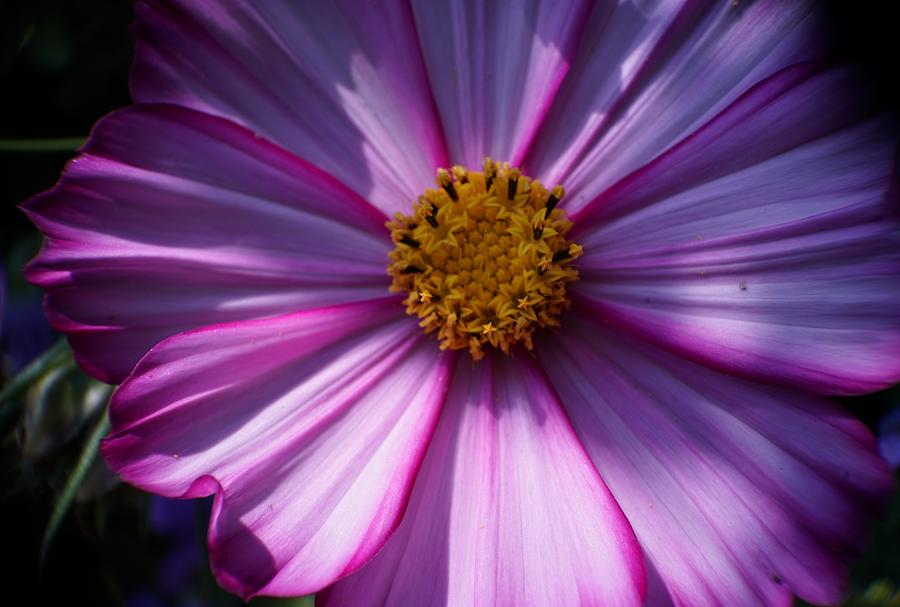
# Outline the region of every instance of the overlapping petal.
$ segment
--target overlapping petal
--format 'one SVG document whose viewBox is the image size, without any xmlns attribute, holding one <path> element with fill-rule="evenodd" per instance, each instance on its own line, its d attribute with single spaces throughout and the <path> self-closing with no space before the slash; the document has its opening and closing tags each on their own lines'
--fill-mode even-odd
<svg viewBox="0 0 900 607">
<path fill-rule="evenodd" d="M 480 167 L 485 154 L 515 164 L 520 163 L 551 105 L 572 61 L 591 4 L 583 0 L 534 0 L 511 2 L 456 2 L 444 0 L 415 0 L 413 10 L 430 82 L 440 114 L 452 162 L 473 168 Z"/>
<path fill-rule="evenodd" d="M 321 3 L 277 1 L 265 2 L 207 0 L 185 3 L 166 0 L 150 0 L 136 3 L 136 56 L 132 74 L 132 94 L 138 102 L 169 102 L 229 117 L 323 169 L 389 214 L 402 210 L 432 181 L 435 167 L 447 165 L 445 149 L 424 70 L 408 3 L 402 0 L 377 3 L 342 0 Z"/>
<path fill-rule="evenodd" d="M 414 488 L 407 513 L 398 530 L 372 562 L 352 576 L 338 582 L 320 601 L 328 605 L 515 605 L 636 605 L 641 603 L 645 582 L 642 557 L 626 520 L 583 451 L 543 374 L 524 356 L 511 357 L 493 356 L 475 366 L 463 360 L 457 367 L 445 409 Z"/>
<path fill-rule="evenodd" d="M 565 203 L 570 211 L 578 211 L 618 180 L 653 159 L 715 116 L 755 83 L 796 62 L 816 58 L 822 53 L 816 37 L 815 1 L 758 0 L 753 2 L 661 1 L 621 0 L 597 3 L 573 65 L 526 164 L 528 172 L 552 184 L 564 183 L 570 195 Z"/>
<path fill-rule="evenodd" d="M 247 598 L 256 594 L 297 595 L 313 592 L 362 565 L 372 557 L 398 523 L 435 424 L 452 371 L 452 355 L 439 355 L 411 320 L 397 314 L 399 301 L 392 299 L 313 310 L 273 318 L 214 326 L 174 336 L 152 349 L 116 393 L 111 407 L 112 433 L 103 443 L 104 457 L 123 478 L 140 488 L 170 497 L 196 497 L 216 493 L 209 538 L 213 569 L 223 586 Z"/>
<path fill-rule="evenodd" d="M 829 393 L 858 393 L 881 388 L 900 379 L 900 238 L 895 217 L 898 207 L 894 161 L 895 125 L 885 118 L 864 118 L 867 109 L 847 73 L 804 64 L 787 69 L 754 88 L 709 124 L 652 163 L 618 183 L 578 215 L 577 234 L 585 248 L 577 292 L 588 298 L 597 316 L 614 322 L 679 352 L 729 372 Z"/>
<path fill-rule="evenodd" d="M 385 295 L 384 262 L 391 243 L 382 224 L 384 216 L 326 174 L 224 119 L 170 105 L 140 105 L 112 114 L 98 124 L 82 154 L 69 164 L 57 187 L 31 200 L 23 208 L 47 237 L 43 250 L 27 269 L 28 278 L 47 290 L 46 308 L 55 327 L 66 333 L 85 368 L 101 379 L 119 383 L 151 345 L 179 331 L 213 323 L 268 315 Z"/>
<path fill-rule="evenodd" d="M 666 588 L 656 588 L 662 598 L 667 592 L 677 605 L 726 605 L 730 607 L 791 604 L 792 593 L 816 604 L 834 604 L 840 599 L 845 577 L 840 561 L 864 540 L 867 509 L 885 496 L 893 483 L 888 466 L 875 454 L 875 442 L 866 428 L 826 399 L 730 377 L 647 346 L 597 324 L 569 318 L 563 331 L 547 335 L 540 343 L 539 355 L 581 440 L 634 529 L 657 579 Z"/>
</svg>

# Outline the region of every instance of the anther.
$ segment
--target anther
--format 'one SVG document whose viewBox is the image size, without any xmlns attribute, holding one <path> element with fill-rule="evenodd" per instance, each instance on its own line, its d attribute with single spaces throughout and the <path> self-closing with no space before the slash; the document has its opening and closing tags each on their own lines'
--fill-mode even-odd
<svg viewBox="0 0 900 607">
<path fill-rule="evenodd" d="M 436 229 L 440 226 L 435 216 L 437 212 L 436 206 L 432 203 L 430 208 L 424 207 L 420 207 L 420 214 L 426 221 L 431 227 Z"/>
<path fill-rule="evenodd" d="M 463 183 L 468 183 L 468 174 L 467 170 L 463 167 L 459 165 L 456 165 L 451 168 L 451 172 L 458 182 Z"/>
<path fill-rule="evenodd" d="M 533 236 L 534 240 L 539 240 L 543 233 L 543 226 L 542 222 L 536 222 L 533 227 Z"/>
<path fill-rule="evenodd" d="M 490 192 L 493 182 L 496 171 L 496 163 L 489 157 L 485 157 L 483 165 L 483 172 L 485 177 L 486 191 Z"/>
<path fill-rule="evenodd" d="M 399 242 L 408 246 L 419 249 L 421 243 L 419 242 L 408 235 L 404 234 L 399 240 Z"/>
<path fill-rule="evenodd" d="M 451 199 L 452 201 L 457 202 L 459 201 L 459 197 L 456 191 L 449 173 L 446 169 L 440 168 L 437 173 L 437 183 L 441 186 Z"/>
<path fill-rule="evenodd" d="M 553 254 L 552 261 L 555 262 L 564 261 L 572 258 L 572 256 L 568 250 L 560 250 Z"/>
<path fill-rule="evenodd" d="M 549 217 L 550 214 L 564 195 L 564 189 L 558 185 L 553 188 L 546 204 L 546 210 L 545 217 Z"/>
<path fill-rule="evenodd" d="M 507 172 L 508 180 L 507 197 L 510 201 L 514 200 L 518 184 L 518 180 L 520 176 L 520 172 L 516 169 L 511 169 Z"/>
</svg>

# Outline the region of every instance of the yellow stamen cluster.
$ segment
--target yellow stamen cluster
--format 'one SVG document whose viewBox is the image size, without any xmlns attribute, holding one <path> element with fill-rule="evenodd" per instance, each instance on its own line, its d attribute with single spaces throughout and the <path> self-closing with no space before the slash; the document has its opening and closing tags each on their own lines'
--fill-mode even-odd
<svg viewBox="0 0 900 607">
<path fill-rule="evenodd" d="M 413 217 L 398 214 L 388 224 L 395 246 L 387 273 L 394 279 L 390 291 L 407 292 L 407 313 L 418 316 L 426 333 L 436 332 L 442 349 L 468 349 L 475 361 L 483 357 L 486 343 L 507 353 L 516 342 L 533 349 L 532 336 L 537 327 L 559 326 L 558 317 L 570 304 L 565 285 L 578 279 L 578 272 L 570 263 L 582 254 L 582 247 L 565 239 L 572 225 L 562 210 L 555 208 L 564 192 L 560 185 L 549 191 L 514 168 L 486 159 L 481 173 L 454 166 L 451 171 L 440 169 L 437 176 L 438 189 L 427 189 L 414 206 Z"/>
</svg>

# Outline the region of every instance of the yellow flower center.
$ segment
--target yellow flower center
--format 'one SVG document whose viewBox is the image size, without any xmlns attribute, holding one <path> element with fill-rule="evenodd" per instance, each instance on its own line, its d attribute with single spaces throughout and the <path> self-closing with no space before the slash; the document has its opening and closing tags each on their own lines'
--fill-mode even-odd
<svg viewBox="0 0 900 607">
<path fill-rule="evenodd" d="M 392 278 L 391 292 L 407 292 L 407 314 L 418 316 L 426 333 L 436 332 L 442 349 L 468 349 L 475 361 L 483 357 L 486 344 L 507 352 L 517 342 L 532 350 L 534 332 L 538 327 L 559 326 L 558 315 L 570 305 L 565 286 L 579 278 L 572 261 L 581 255 L 582 247 L 565 239 L 572 225 L 557 204 L 564 194 L 561 185 L 550 191 L 518 170 L 486 158 L 482 172 L 468 171 L 460 166 L 438 170 L 436 182 L 440 189 L 427 189 L 414 206 L 412 217 L 398 213 L 388 224 L 395 246 L 387 272 Z"/>
</svg>

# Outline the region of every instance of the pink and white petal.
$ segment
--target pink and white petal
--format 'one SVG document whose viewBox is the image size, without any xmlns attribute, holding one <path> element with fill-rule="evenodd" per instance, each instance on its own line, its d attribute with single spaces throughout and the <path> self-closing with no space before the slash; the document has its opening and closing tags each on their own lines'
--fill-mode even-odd
<svg viewBox="0 0 900 607">
<path fill-rule="evenodd" d="M 413 10 L 430 82 L 436 101 L 452 161 L 472 168 L 481 166 L 484 156 L 490 155 L 500 160 L 519 164 L 540 127 L 571 64 L 591 4 L 583 0 L 538 0 L 480 3 L 426 0 L 415 0 Z"/>
<path fill-rule="evenodd" d="M 447 165 L 445 147 L 427 81 L 408 3 L 400 0 L 389 0 L 385 3 L 362 3 L 346 0 L 322 3 L 207 0 L 185 3 L 163 0 L 144 0 L 136 5 L 136 54 L 132 72 L 132 94 L 138 102 L 170 102 L 225 116 L 247 127 L 323 169 L 387 213 L 405 210 L 425 186 L 433 185 L 435 167 Z"/>
<path fill-rule="evenodd" d="M 361 566 L 374 555 L 399 522 L 442 405 L 452 371 L 453 354 L 443 354 L 402 311 L 394 297 L 385 300 L 313 310 L 273 318 L 219 325 L 177 335 L 152 348 L 115 394 L 111 406 L 112 431 L 101 447 L 107 461 L 124 479 L 142 489 L 170 497 L 216 496 L 209 534 L 213 570 L 223 587 L 246 598 L 258 595 L 299 595 L 314 592 Z"/>
<path fill-rule="evenodd" d="M 813 1 L 762 0 L 755 2 L 677 2 L 641 3 L 623 0 L 613 4 L 598 2 L 578 53 L 579 61 L 573 66 L 525 165 L 529 173 L 552 184 L 563 183 L 568 190 L 566 205 L 570 212 L 578 211 L 618 180 L 643 165 L 714 117 L 755 83 L 792 64 L 820 57 L 822 49 L 814 34 L 819 30 Z"/>
<path fill-rule="evenodd" d="M 623 334 L 577 318 L 569 318 L 565 328 L 540 342 L 539 356 L 581 440 L 634 529 L 650 565 L 676 605 L 746 607 L 792 604 L 792 594 L 816 604 L 835 604 L 841 597 L 846 577 L 841 560 L 864 541 L 867 515 L 889 494 L 892 483 L 891 471 L 875 452 L 875 441 L 866 428 L 827 399 L 726 376 L 639 342 Z"/>
<path fill-rule="evenodd" d="M 84 368 L 102 380 L 119 383 L 151 345 L 180 331 L 212 323 L 271 315 L 342 302 L 382 297 L 387 286 L 383 265 L 391 245 L 381 214 L 325 173 L 227 120 L 171 105 L 139 105 L 114 113 L 100 122 L 79 157 L 70 162 L 57 187 L 28 201 L 23 209 L 47 237 L 43 249 L 27 268 L 26 277 L 46 290 L 46 308 L 52 324 L 67 335 Z"/>
<path fill-rule="evenodd" d="M 442 416 L 415 485 L 403 523 L 373 561 L 317 598 L 325 605 L 517 605 L 640 605 L 646 585 L 642 556 L 629 525 L 584 452 L 544 375 L 527 356 L 490 356 L 478 365 L 458 364 Z"/>
<path fill-rule="evenodd" d="M 860 112 L 858 96 L 844 93 L 850 82 L 845 72 L 808 72 L 808 66 L 796 66 L 760 85 L 697 133 L 612 188 L 580 215 L 575 236 L 586 248 L 579 265 L 583 280 L 573 290 L 587 298 L 597 315 L 678 352 L 733 374 L 830 393 L 861 393 L 881 388 L 900 380 L 900 236 L 895 215 L 897 206 L 894 166 L 895 128 L 890 120 L 874 118 L 852 124 Z"/>
</svg>

